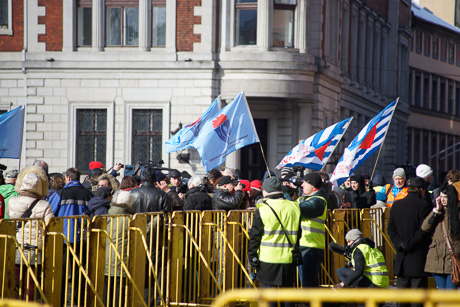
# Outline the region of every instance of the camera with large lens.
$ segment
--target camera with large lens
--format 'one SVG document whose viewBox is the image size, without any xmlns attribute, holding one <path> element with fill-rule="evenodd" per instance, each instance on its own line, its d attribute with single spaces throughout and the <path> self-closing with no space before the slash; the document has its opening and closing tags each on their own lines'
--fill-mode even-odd
<svg viewBox="0 0 460 307">
<path fill-rule="evenodd" d="M 297 187 L 300 187 L 302 185 L 302 181 L 304 181 L 300 178 L 296 177 L 291 177 L 289 180 L 289 182 L 293 184 Z"/>
</svg>

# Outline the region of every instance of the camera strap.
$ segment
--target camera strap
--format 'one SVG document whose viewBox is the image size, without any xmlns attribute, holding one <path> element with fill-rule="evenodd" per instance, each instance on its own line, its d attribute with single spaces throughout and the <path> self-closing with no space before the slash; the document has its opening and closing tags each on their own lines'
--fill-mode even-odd
<svg viewBox="0 0 460 307">
<path fill-rule="evenodd" d="M 285 228 L 276 212 L 268 203 L 264 201 L 263 203 L 265 204 L 271 209 L 275 216 L 278 220 L 282 228 L 283 232 L 287 239 L 289 243 L 290 248 L 298 247 L 298 246 L 297 242 L 298 242 L 300 238 L 298 234 L 298 239 L 294 247 L 289 237 Z M 299 230 L 300 228 L 300 222 L 301 220 L 299 218 Z"/>
<path fill-rule="evenodd" d="M 31 215 L 32 211 L 35 206 L 40 200 L 41 199 L 36 199 L 23 214 L 21 217 L 21 219 L 29 218 Z M 17 231 L 18 231 L 22 228 L 23 224 L 22 222 L 18 222 L 17 227 Z"/>
</svg>

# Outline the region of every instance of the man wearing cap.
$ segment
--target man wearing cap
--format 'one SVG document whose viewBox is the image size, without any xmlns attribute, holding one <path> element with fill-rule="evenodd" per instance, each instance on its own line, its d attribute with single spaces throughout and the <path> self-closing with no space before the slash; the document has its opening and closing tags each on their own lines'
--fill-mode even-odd
<svg viewBox="0 0 460 307">
<path fill-rule="evenodd" d="M 336 243 L 332 242 L 329 245 L 329 250 L 342 254 L 349 258 L 351 253 L 351 268 L 347 267 L 337 269 L 337 274 L 340 282 L 334 286 L 337 288 L 350 287 L 353 283 L 354 287 L 388 288 L 389 284 L 389 279 L 388 272 L 383 254 L 375 247 L 375 243 L 368 238 L 363 238 L 363 233 L 357 229 L 352 229 L 347 233 L 345 238 L 347 243 L 345 247 Z"/>
<path fill-rule="evenodd" d="M 300 268 L 301 279 L 303 287 L 319 287 L 319 274 L 322 261 L 324 257 L 325 241 L 325 225 L 327 209 L 326 192 L 322 182 L 321 176 L 317 172 L 306 174 L 303 178 L 302 189 L 303 187 L 303 196 L 297 200 L 300 208 L 302 219 L 301 223 L 302 233 L 300 241 L 300 246 L 303 258 L 303 264 Z"/>
<path fill-rule="evenodd" d="M 265 180 L 262 185 L 263 201 L 254 214 L 252 227 L 249 232 L 250 238 L 248 248 L 248 255 L 249 263 L 257 270 L 256 280 L 261 281 L 262 287 L 293 287 L 296 276 L 296 268 L 292 261 L 292 247 L 297 243 L 301 230 L 299 229 L 300 213 L 299 207 L 296 202 L 284 199 L 281 189 L 281 181 L 276 177 L 270 177 Z"/>
<path fill-rule="evenodd" d="M 156 175 L 156 169 L 150 165 L 146 167 L 142 173 L 141 178 L 141 186 L 130 191 L 133 197 L 133 208 L 136 213 L 168 211 L 167 202 L 167 198 L 166 193 L 157 188 L 156 185 L 157 180 Z"/>
<path fill-rule="evenodd" d="M 397 250 L 394 265 L 394 274 L 397 275 L 397 288 L 427 288 L 427 276 L 424 271 L 427 255 L 431 241 L 431 234 L 425 232 L 421 229 L 421 225 L 426 217 L 430 212 L 432 208 L 423 198 L 425 191 L 425 184 L 424 179 L 417 177 L 413 177 L 409 181 L 408 195 L 404 198 L 395 202 L 391 208 L 387 231 L 394 246 Z"/>
<path fill-rule="evenodd" d="M 169 185 L 169 180 L 161 171 L 157 170 L 155 171 L 156 175 L 156 187 L 160 189 L 164 192 L 166 193 L 167 198 L 167 202 L 168 212 L 172 213 L 174 211 L 179 210 L 183 210 L 184 204 L 184 202 L 175 191 L 173 191 Z"/>
<path fill-rule="evenodd" d="M 433 206 L 433 203 L 431 195 L 433 191 L 435 188 L 434 182 L 432 182 L 433 176 L 433 171 L 430 166 L 429 166 L 425 164 L 421 164 L 417 166 L 416 171 L 416 176 L 417 176 L 424 179 L 425 181 L 426 187 L 426 191 L 424 199 L 431 205 Z"/>
<path fill-rule="evenodd" d="M 181 180 L 181 173 L 176 169 L 174 169 L 169 172 L 170 184 L 170 186 L 171 190 L 178 193 L 179 191 L 179 187 Z"/>
<path fill-rule="evenodd" d="M 407 196 L 407 192 L 406 177 L 405 172 L 403 168 L 396 168 L 393 173 L 393 184 L 386 184 L 384 188 L 376 196 L 377 202 L 386 203 L 386 207 L 392 207 L 393 203 L 398 200 L 405 198 Z"/>
<path fill-rule="evenodd" d="M 16 170 L 11 170 L 5 173 L 5 183 L 4 185 L 0 185 L 0 194 L 3 198 L 4 200 L 4 204 L 5 214 L 4 218 L 8 218 L 7 214 L 6 213 L 6 208 L 8 204 L 9 199 L 13 197 L 18 196 L 18 194 L 15 190 L 15 185 L 17 177 L 20 171 Z"/>
<path fill-rule="evenodd" d="M 242 201 L 243 197 L 243 187 L 236 178 L 229 176 L 223 176 L 218 183 L 217 188 L 213 196 L 212 205 L 212 210 L 224 210 L 228 211 L 238 209 Z"/>
</svg>

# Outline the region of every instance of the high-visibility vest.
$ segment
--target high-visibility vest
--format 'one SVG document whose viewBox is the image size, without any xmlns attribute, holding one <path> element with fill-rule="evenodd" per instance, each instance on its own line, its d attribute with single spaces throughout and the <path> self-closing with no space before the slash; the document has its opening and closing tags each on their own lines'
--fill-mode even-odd
<svg viewBox="0 0 460 307">
<path fill-rule="evenodd" d="M 325 249 L 325 226 L 327 211 L 327 202 L 325 198 L 320 196 L 312 195 L 314 196 L 307 197 L 305 200 L 316 197 L 316 198 L 320 198 L 323 202 L 324 210 L 321 216 L 314 218 L 310 219 L 302 218 L 301 225 L 302 230 L 302 234 L 299 245 L 303 247 L 309 247 L 321 249 Z"/>
<path fill-rule="evenodd" d="M 297 241 L 300 216 L 300 209 L 297 203 L 295 202 L 283 199 L 273 199 L 265 201 L 271 206 L 264 205 L 258 208 L 264 227 L 264 233 L 261 239 L 259 250 L 259 261 L 267 263 L 276 263 L 285 264 L 292 263 L 292 249 L 280 223 L 270 207 L 277 213 L 289 237 L 290 242 L 295 245 Z"/>
<path fill-rule="evenodd" d="M 388 207 L 392 207 L 393 203 L 398 200 L 402 199 L 406 197 L 408 193 L 407 192 L 408 187 L 405 187 L 395 196 L 392 191 L 388 191 L 388 189 L 392 189 L 393 185 L 387 184 L 385 187 L 385 191 L 387 195 L 387 199 L 386 203 Z"/>
<path fill-rule="evenodd" d="M 353 268 L 355 265 L 353 257 L 357 248 L 363 253 L 365 260 L 365 264 L 364 271 L 363 275 L 370 279 L 372 283 L 379 287 L 384 288 L 388 288 L 389 284 L 389 279 L 388 272 L 383 254 L 376 248 L 372 248 L 366 244 L 359 244 L 353 251 L 352 258 L 352 262 Z"/>
</svg>

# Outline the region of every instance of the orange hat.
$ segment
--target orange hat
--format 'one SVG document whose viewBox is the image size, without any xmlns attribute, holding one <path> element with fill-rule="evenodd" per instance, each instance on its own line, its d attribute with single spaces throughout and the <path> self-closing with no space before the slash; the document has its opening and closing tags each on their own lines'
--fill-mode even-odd
<svg viewBox="0 0 460 307">
<path fill-rule="evenodd" d="M 89 163 L 89 167 L 91 171 L 92 170 L 96 168 L 104 168 L 104 166 L 101 162 L 95 161 L 93 161 Z"/>
</svg>

